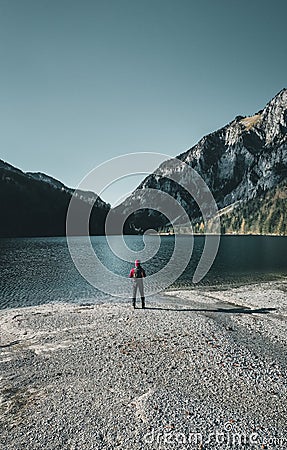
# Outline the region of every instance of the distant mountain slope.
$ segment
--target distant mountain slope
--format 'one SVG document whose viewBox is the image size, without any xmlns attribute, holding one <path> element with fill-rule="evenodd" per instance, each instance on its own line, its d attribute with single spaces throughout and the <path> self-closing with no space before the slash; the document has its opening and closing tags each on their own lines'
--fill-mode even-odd
<svg viewBox="0 0 287 450">
<path fill-rule="evenodd" d="M 110 207 L 101 200 L 95 193 L 91 192 L 77 191 L 74 195 L 74 189 L 69 188 L 59 181 L 42 173 L 25 173 L 0 159 L 0 208 L 1 212 L 0 231 L 0 237 L 31 236 L 64 236 L 66 232 L 66 215 L 71 196 L 75 195 L 79 202 L 80 209 L 84 215 L 90 204 L 95 201 L 91 216 L 90 225 L 91 234 L 104 234 L 104 224 L 106 215 Z"/>
<path fill-rule="evenodd" d="M 271 191 L 270 196 L 276 186 L 287 179 L 287 90 L 283 89 L 268 103 L 264 109 L 249 117 L 238 116 L 226 126 L 204 137 L 193 147 L 177 157 L 181 161 L 185 162 L 197 171 L 207 184 L 214 197 L 219 209 L 225 208 L 238 202 L 248 202 L 253 199 L 267 199 L 266 192 Z M 134 193 L 129 196 L 114 212 L 128 217 L 134 205 L 143 206 L 147 201 L 152 202 L 151 193 L 146 189 L 150 188 L 164 191 L 176 198 L 188 213 L 194 223 L 200 223 L 200 211 L 190 195 L 176 183 L 167 178 L 167 174 L 172 174 L 180 185 L 182 181 L 178 163 L 172 159 L 165 162 L 142 182 Z M 152 227 L 159 228 L 168 226 L 168 220 L 160 214 L 150 210 L 143 210 L 131 215 L 127 221 L 126 232 L 143 231 Z M 238 232 L 242 229 L 242 224 L 239 219 L 229 223 L 229 219 L 223 220 L 223 230 Z M 264 221 L 269 219 L 263 214 L 259 217 L 262 224 L 255 227 L 260 232 L 265 233 Z M 235 207 L 228 217 L 247 214 L 247 210 L 242 211 Z M 254 228 L 250 221 L 250 226 L 245 231 L 251 232 Z M 192 179 L 186 181 L 191 185 Z M 282 199 L 284 205 L 286 200 Z"/>
<path fill-rule="evenodd" d="M 265 191 L 262 195 L 248 201 L 241 202 L 233 211 L 228 212 L 222 216 L 221 220 L 222 232 L 227 233 L 232 233 L 236 232 L 244 234 L 264 234 L 287 235 L 287 181 L 285 180 L 275 187 L 269 190 Z"/>
</svg>

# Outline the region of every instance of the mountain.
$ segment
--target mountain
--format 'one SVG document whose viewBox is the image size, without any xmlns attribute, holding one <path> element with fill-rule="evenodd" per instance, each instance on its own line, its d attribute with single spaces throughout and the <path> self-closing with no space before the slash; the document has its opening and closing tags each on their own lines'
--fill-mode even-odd
<svg viewBox="0 0 287 450">
<path fill-rule="evenodd" d="M 256 197 L 248 201 L 243 202 L 232 210 L 224 212 L 226 213 L 221 215 L 221 225 L 223 233 L 233 233 L 235 229 L 238 233 L 247 234 L 264 234 L 287 235 L 287 181 L 285 180 L 269 190 L 264 191 L 262 195 Z"/>
<path fill-rule="evenodd" d="M 0 161 L 0 206 L 1 210 L 0 233 L 0 237 L 33 236 L 65 236 L 66 232 L 66 217 L 68 206 L 73 195 L 76 199 L 79 212 L 83 214 L 89 209 L 91 204 L 95 203 L 91 213 L 90 226 L 90 234 L 104 234 L 104 227 L 105 219 L 110 207 L 98 197 L 95 193 L 87 191 L 75 191 L 74 189 L 66 187 L 63 183 L 49 176 L 42 173 L 38 173 L 24 172 L 1 160 Z"/>
<path fill-rule="evenodd" d="M 191 232 L 187 225 L 187 217 L 183 215 L 179 208 L 173 208 L 169 218 L 157 210 L 159 205 L 169 208 L 163 193 L 175 199 L 188 215 L 196 232 L 205 232 L 202 214 L 196 202 L 185 188 L 194 186 L 194 175 L 185 173 L 182 169 L 182 162 L 194 169 L 203 179 L 213 195 L 219 210 L 222 233 L 267 233 L 287 235 L 286 201 L 287 197 L 287 90 L 283 89 L 260 111 L 249 117 L 239 116 L 222 128 L 204 137 L 194 146 L 174 159 L 167 160 L 159 166 L 157 170 L 145 178 L 135 191 L 120 205 L 112 211 L 112 225 L 120 219 L 125 220 L 124 233 L 141 233 L 151 228 L 164 231 L 172 231 L 170 220 L 174 219 L 178 230 L 182 232 Z M 90 220 L 90 234 L 104 234 L 105 220 L 110 207 L 91 191 L 75 191 L 54 178 L 42 173 L 23 172 L 0 159 L 0 205 L 1 211 L 0 236 L 64 236 L 66 229 L 66 215 L 69 203 L 72 197 L 76 198 L 80 216 L 84 215 L 94 203 Z"/>
<path fill-rule="evenodd" d="M 239 116 L 222 128 L 204 137 L 193 147 L 177 157 L 162 163 L 156 171 L 145 179 L 131 195 L 113 213 L 126 217 L 127 221 L 125 227 L 125 232 L 143 232 L 149 228 L 166 229 L 170 228 L 169 220 L 161 214 L 149 208 L 138 211 L 129 216 L 130 212 L 137 207 L 145 208 L 145 204 L 156 204 L 156 200 L 148 189 L 155 189 L 165 192 L 177 200 L 183 207 L 191 219 L 196 231 L 204 231 L 201 214 L 197 205 L 182 185 L 192 185 L 192 176 L 186 180 L 186 174 L 182 175 L 179 163 L 184 162 L 194 169 L 203 179 L 212 193 L 219 209 L 222 227 L 222 232 L 242 232 L 257 233 L 273 232 L 286 234 L 286 228 L 283 223 L 286 219 L 286 214 L 281 208 L 286 209 L 287 151 L 287 90 L 283 89 L 268 103 L 264 109 L 249 117 Z M 273 221 L 280 220 L 282 225 L 270 224 L 270 218 L 268 214 L 268 208 L 273 211 Z M 256 206 L 257 219 L 251 220 L 251 216 Z M 184 220 L 179 218 L 176 223 L 184 228 Z M 280 184 L 281 198 L 276 188 Z M 171 174 L 176 181 L 168 179 Z M 281 200 L 278 204 L 278 195 Z"/>
</svg>

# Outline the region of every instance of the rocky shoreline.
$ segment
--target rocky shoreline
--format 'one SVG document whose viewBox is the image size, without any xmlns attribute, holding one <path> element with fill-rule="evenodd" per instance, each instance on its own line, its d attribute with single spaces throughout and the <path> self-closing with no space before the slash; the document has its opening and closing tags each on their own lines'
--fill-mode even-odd
<svg viewBox="0 0 287 450">
<path fill-rule="evenodd" d="M 146 302 L 149 308 L 132 310 L 129 303 L 89 305 L 52 304 L 43 306 L 4 310 L 0 311 L 1 337 L 0 422 L 1 429 L 0 448 L 5 450 L 32 449 L 58 450 L 101 449 L 187 449 L 266 448 L 283 449 L 287 447 L 286 400 L 287 280 L 247 286 L 221 291 L 184 291 L 170 292 L 159 300 Z"/>
</svg>

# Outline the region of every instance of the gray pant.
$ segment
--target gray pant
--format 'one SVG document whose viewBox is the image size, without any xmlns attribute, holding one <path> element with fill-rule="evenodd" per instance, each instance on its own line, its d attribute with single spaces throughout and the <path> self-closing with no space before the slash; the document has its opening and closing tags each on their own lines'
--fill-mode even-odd
<svg viewBox="0 0 287 450">
<path fill-rule="evenodd" d="M 142 306 L 142 308 L 145 308 L 145 302 L 144 291 L 143 280 L 142 278 L 138 278 L 138 279 L 133 280 L 133 305 L 135 308 L 136 300 L 137 290 L 139 290 L 141 298 Z"/>
</svg>

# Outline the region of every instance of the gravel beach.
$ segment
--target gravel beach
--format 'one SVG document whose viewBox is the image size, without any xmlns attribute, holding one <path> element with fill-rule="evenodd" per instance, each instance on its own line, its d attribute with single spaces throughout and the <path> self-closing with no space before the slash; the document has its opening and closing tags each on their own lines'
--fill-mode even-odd
<svg viewBox="0 0 287 450">
<path fill-rule="evenodd" d="M 221 290 L 172 291 L 153 301 L 147 299 L 147 309 L 132 309 L 129 303 L 90 305 L 50 304 L 43 306 L 4 310 L 0 311 L 1 337 L 0 422 L 1 429 L 0 450 L 39 449 L 52 450 L 141 449 L 168 449 L 287 448 L 286 346 L 287 334 L 287 279 L 279 281 Z"/>
</svg>

